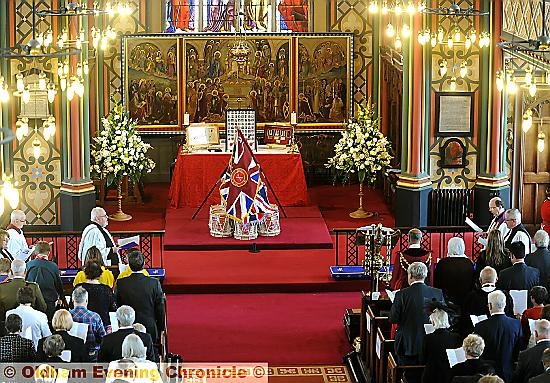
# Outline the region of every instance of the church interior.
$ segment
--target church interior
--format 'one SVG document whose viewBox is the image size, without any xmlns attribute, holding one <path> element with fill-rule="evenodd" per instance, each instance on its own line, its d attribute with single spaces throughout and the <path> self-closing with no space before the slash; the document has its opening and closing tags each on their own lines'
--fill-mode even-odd
<svg viewBox="0 0 550 383">
<path fill-rule="evenodd" d="M 391 326 L 384 320 L 392 305 L 385 293 L 402 254 L 411 244 L 411 228 L 421 229 L 423 247 L 431 251 L 430 275 L 437 261 L 448 256 L 451 237 L 461 238 L 466 256 L 474 263 L 485 247 L 480 241 L 494 221 L 490 200 L 521 212 L 519 221 L 532 238 L 541 228 L 550 232 L 550 60 L 549 3 L 545 0 L 78 0 L 13 0 L 0 3 L 0 103 L 2 180 L 0 186 L 1 228 L 9 227 L 14 209 L 25 213 L 24 233 L 29 246 L 43 240 L 51 244 L 51 257 L 58 265 L 67 296 L 82 262 L 77 255 L 83 229 L 90 223 L 90 211 L 100 205 L 109 217 L 108 229 L 120 246 L 136 237 L 149 275 L 161 281 L 166 303 L 166 328 L 158 349 L 165 362 L 178 355 L 190 363 L 266 363 L 270 382 L 404 382 L 425 366 L 404 366 L 397 358 Z"/>
</svg>

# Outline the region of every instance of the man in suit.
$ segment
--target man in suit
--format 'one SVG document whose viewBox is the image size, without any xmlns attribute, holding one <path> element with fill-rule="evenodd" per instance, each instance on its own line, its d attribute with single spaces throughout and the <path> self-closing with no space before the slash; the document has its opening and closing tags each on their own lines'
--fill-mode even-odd
<svg viewBox="0 0 550 383">
<path fill-rule="evenodd" d="M 122 357 L 122 344 L 127 335 L 131 334 L 135 334 L 139 336 L 147 350 L 147 360 L 154 362 L 158 361 L 154 351 L 152 339 L 149 334 L 135 330 L 133 326 L 135 319 L 135 311 L 129 306 L 124 305 L 118 308 L 116 312 L 119 327 L 117 331 L 107 335 L 103 338 L 99 353 L 98 362 L 109 362 L 123 358 Z"/>
<path fill-rule="evenodd" d="M 12 277 L 5 282 L 0 284 L 0 320 L 4 321 L 7 311 L 15 308 L 18 306 L 17 295 L 18 290 L 22 287 L 29 286 L 33 291 L 34 295 L 34 299 L 32 303 L 32 307 L 40 311 L 45 312 L 47 307 L 39 285 L 33 282 L 29 282 L 25 280 L 26 269 L 26 265 L 24 261 L 16 259 L 17 260 L 12 261 L 11 266 Z"/>
<path fill-rule="evenodd" d="M 521 242 L 513 242 L 509 247 L 511 254 L 512 266 L 505 269 L 500 272 L 499 279 L 497 283 L 497 288 L 504 290 L 529 290 L 534 286 L 539 285 L 539 271 L 535 268 L 526 265 L 524 258 L 525 256 L 524 244 Z"/>
<path fill-rule="evenodd" d="M 543 353 L 542 358 L 542 362 L 544 370 L 542 374 L 532 378 L 527 382 L 532 383 L 548 383 L 550 380 L 550 348 L 547 348 Z"/>
<path fill-rule="evenodd" d="M 431 251 L 426 250 L 421 247 L 422 232 L 418 228 L 413 228 L 408 232 L 409 248 L 406 250 L 397 254 L 398 258 L 396 262 L 394 262 L 394 267 L 390 284 L 390 288 L 393 290 L 397 290 L 408 286 L 407 281 L 407 271 L 410 264 L 414 262 L 423 262 L 429 270 L 431 266 Z"/>
<path fill-rule="evenodd" d="M 441 290 L 427 286 L 424 282 L 427 276 L 428 270 L 425 264 L 421 262 L 413 262 L 407 269 L 409 287 L 403 289 L 397 292 L 389 316 L 389 322 L 398 324 L 395 337 L 395 349 L 397 360 L 399 365 L 411 365 L 420 364 L 423 360 L 422 349 L 425 333 L 424 328 L 424 324 L 429 323 L 429 318 L 425 308 L 425 303 L 433 301 L 444 302 L 443 294 Z"/>
<path fill-rule="evenodd" d="M 531 252 L 531 238 L 528 231 L 523 225 L 521 221 L 521 214 L 518 209 L 508 209 L 505 214 L 505 221 L 507 226 L 509 230 L 503 238 L 505 248 L 507 248 L 511 251 L 510 245 L 515 242 L 521 242 L 524 244 L 524 248 L 525 256 Z"/>
<path fill-rule="evenodd" d="M 525 263 L 529 266 L 533 267 L 539 270 L 540 276 L 540 284 L 550 289 L 550 251 L 548 248 L 550 240 L 548 233 L 543 230 L 538 230 L 534 236 L 534 241 L 536 248 L 535 252 L 530 254 L 525 257 Z"/>
<path fill-rule="evenodd" d="M 135 317 L 136 321 L 144 325 L 155 343 L 160 342 L 160 334 L 165 328 L 165 301 L 162 289 L 160 283 L 157 279 L 150 277 L 144 275 L 142 271 L 144 267 L 144 255 L 139 251 L 133 251 L 128 256 L 128 265 L 132 271 L 131 275 L 117 281 L 116 292 L 116 300 L 119 305 L 127 305 L 131 307 L 135 310 Z"/>
<path fill-rule="evenodd" d="M 501 291 L 496 290 L 488 294 L 488 302 L 490 317 L 486 320 L 477 323 L 473 331 L 485 340 L 485 348 L 481 358 L 485 360 L 490 360 L 495 362 L 495 369 L 497 374 L 506 381 L 509 382 L 512 377 L 512 366 L 518 354 L 521 338 L 521 325 L 519 320 L 510 318 L 505 315 L 504 310 L 506 303 L 506 297 Z"/>
<path fill-rule="evenodd" d="M 524 351 L 519 354 L 518 363 L 513 376 L 513 383 L 527 383 L 530 378 L 543 373 L 544 371 L 541 361 L 544 350 L 550 347 L 550 321 L 543 319 L 537 321 L 535 325 L 535 337 L 537 344 L 533 347 Z"/>
<path fill-rule="evenodd" d="M 49 244 L 44 241 L 40 241 L 35 244 L 35 259 L 28 262 L 27 267 L 27 280 L 35 282 L 39 285 L 47 307 L 46 314 L 50 322 L 55 312 L 56 301 L 61 298 L 64 299 L 64 293 L 59 271 L 57 264 L 49 260 L 48 259 L 51 249 Z"/>
</svg>

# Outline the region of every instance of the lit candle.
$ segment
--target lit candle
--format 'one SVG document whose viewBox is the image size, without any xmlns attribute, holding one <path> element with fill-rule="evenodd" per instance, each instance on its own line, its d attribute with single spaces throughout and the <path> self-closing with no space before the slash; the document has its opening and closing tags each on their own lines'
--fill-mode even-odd
<svg viewBox="0 0 550 383">
<path fill-rule="evenodd" d="M 184 116 L 184 124 L 185 126 L 189 126 L 190 124 L 190 117 L 189 113 L 185 113 Z"/>
<path fill-rule="evenodd" d="M 297 116 L 296 112 L 291 112 L 291 125 L 296 125 L 297 123 Z"/>
</svg>

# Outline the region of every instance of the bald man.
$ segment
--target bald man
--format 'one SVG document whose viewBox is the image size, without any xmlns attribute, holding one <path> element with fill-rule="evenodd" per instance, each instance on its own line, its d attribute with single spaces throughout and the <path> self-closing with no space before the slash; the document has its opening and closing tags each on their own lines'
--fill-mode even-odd
<svg viewBox="0 0 550 383">
<path fill-rule="evenodd" d="M 93 246 L 97 247 L 102 254 L 103 260 L 106 265 L 119 265 L 119 249 L 115 244 L 115 242 L 112 236 L 107 229 L 108 221 L 108 217 L 104 209 L 100 207 L 96 207 L 91 210 L 90 218 L 91 222 L 83 231 L 80 244 L 79 245 L 78 257 L 83 265 L 85 260 L 86 254 L 89 248 Z"/>
<path fill-rule="evenodd" d="M 541 320 L 537 320 L 535 324 L 535 337 L 537 344 L 533 347 L 524 351 L 520 352 L 518 359 L 518 363 L 514 373 L 512 383 L 527 383 L 531 377 L 533 377 L 543 373 L 544 369 L 541 361 L 544 350 L 550 347 L 550 321 L 543 319 Z"/>
</svg>

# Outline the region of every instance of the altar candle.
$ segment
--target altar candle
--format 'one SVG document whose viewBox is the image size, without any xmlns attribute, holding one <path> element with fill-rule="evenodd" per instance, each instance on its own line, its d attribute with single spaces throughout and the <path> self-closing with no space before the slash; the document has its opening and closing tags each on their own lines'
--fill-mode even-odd
<svg viewBox="0 0 550 383">
<path fill-rule="evenodd" d="M 189 113 L 185 113 L 184 116 L 184 124 L 185 126 L 189 126 L 190 124 L 190 117 Z"/>
<path fill-rule="evenodd" d="M 296 125 L 297 123 L 297 116 L 296 112 L 291 112 L 291 125 Z"/>
</svg>

